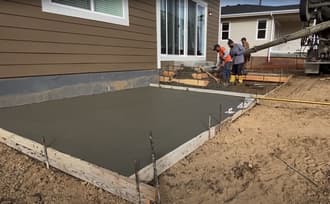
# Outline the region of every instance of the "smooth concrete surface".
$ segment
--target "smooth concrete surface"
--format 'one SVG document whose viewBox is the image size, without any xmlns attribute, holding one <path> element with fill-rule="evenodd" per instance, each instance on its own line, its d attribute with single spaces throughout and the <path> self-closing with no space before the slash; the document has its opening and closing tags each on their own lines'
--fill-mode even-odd
<svg viewBox="0 0 330 204">
<path fill-rule="evenodd" d="M 40 103 L 0 109 L 0 127 L 17 134 L 41 143 L 41 138 L 44 136 L 48 145 L 57 150 L 111 170 L 126 176 L 133 174 L 134 159 L 140 160 L 141 168 L 151 163 L 150 147 L 148 137 L 149 130 L 153 132 L 154 140 L 157 156 L 159 158 L 208 129 L 208 116 L 212 115 L 212 125 L 218 123 L 220 104 L 223 108 L 222 120 L 231 115 L 225 113 L 232 113 L 237 111 L 237 107 L 244 99 L 240 97 L 228 96 L 213 94 L 148 87 L 144 87 L 91 96 L 82 96 L 74 98 L 51 101 Z"/>
</svg>

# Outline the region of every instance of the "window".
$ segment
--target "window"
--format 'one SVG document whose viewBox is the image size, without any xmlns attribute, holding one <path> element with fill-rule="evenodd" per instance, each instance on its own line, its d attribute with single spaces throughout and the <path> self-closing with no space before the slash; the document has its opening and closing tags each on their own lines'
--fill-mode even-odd
<svg viewBox="0 0 330 204">
<path fill-rule="evenodd" d="M 260 20 L 258 21 L 257 34 L 257 39 L 266 39 L 267 22 L 267 21 L 268 20 Z"/>
<path fill-rule="evenodd" d="M 160 27 L 161 53 L 162 55 L 191 56 L 205 56 L 206 46 L 206 9 L 207 11 L 206 4 L 199 2 L 191 0 L 160 0 Z"/>
<path fill-rule="evenodd" d="M 228 40 L 230 38 L 229 29 L 230 24 L 228 22 L 224 23 L 226 22 L 222 23 L 222 40 Z"/>
<path fill-rule="evenodd" d="M 170 1 L 163 0 L 161 3 L 161 40 L 162 50 L 161 48 L 163 54 L 170 54 L 183 55 L 184 53 L 184 4 L 184 0 L 168 0 Z"/>
<path fill-rule="evenodd" d="M 128 14 L 128 0 L 42 0 L 42 7 L 43 11 L 53 13 L 70 16 L 93 20 L 106 22 L 123 25 L 129 25 Z"/>
</svg>

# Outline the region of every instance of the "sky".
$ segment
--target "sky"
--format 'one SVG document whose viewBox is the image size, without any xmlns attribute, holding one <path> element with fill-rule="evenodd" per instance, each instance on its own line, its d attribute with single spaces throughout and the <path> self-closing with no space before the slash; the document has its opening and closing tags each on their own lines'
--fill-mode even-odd
<svg viewBox="0 0 330 204">
<path fill-rule="evenodd" d="M 300 1 L 298 0 L 262 0 L 262 4 L 265 5 L 271 5 L 275 6 L 282 5 L 299 4 Z M 221 0 L 222 7 L 223 6 L 229 5 L 246 4 L 259 4 L 259 0 Z"/>
</svg>

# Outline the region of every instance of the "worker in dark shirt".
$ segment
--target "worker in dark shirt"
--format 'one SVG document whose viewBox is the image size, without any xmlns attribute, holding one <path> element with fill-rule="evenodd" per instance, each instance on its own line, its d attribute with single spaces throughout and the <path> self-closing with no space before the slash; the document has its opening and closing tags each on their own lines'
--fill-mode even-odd
<svg viewBox="0 0 330 204">
<path fill-rule="evenodd" d="M 229 39 L 228 41 L 228 45 L 230 48 L 230 54 L 233 59 L 233 63 L 232 74 L 230 80 L 231 83 L 235 83 L 238 79 L 239 83 L 243 83 L 242 71 L 244 66 L 244 56 L 245 50 L 243 46 L 234 42 L 233 40 Z"/>
</svg>

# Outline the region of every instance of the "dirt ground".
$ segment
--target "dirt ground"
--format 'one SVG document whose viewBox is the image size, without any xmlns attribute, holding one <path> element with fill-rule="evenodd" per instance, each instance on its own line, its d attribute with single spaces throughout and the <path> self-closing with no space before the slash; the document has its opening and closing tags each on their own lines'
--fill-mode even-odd
<svg viewBox="0 0 330 204">
<path fill-rule="evenodd" d="M 63 173 L 53 168 L 46 170 L 45 165 L 1 144 L 0 149 L 0 204 L 19 204 L 32 203 L 41 204 L 45 203 L 74 204 L 91 203 L 89 204 L 104 203 L 124 204 L 128 203 L 113 195 L 95 187 L 92 185 Z"/>
<path fill-rule="evenodd" d="M 163 203 L 179 204 L 184 203 L 208 204 L 221 203 L 255 204 L 260 203 L 300 203 L 330 203 L 330 107 L 309 105 L 278 103 L 260 101 L 259 105 L 232 124 L 226 126 L 218 136 L 166 172 L 160 179 Z M 292 81 L 271 96 L 278 97 L 322 101 L 326 102 L 330 101 L 330 81 L 323 78 L 298 77 L 291 80 Z M 316 186 L 286 166 L 285 162 L 290 165 L 313 181 Z"/>
<path fill-rule="evenodd" d="M 260 104 L 233 123 L 224 127 L 219 135 L 213 139 L 163 174 L 160 178 L 162 204 L 196 204 L 235 203 L 241 204 L 274 203 L 322 203 L 326 204 L 330 203 L 330 107 L 323 106 L 279 103 L 260 101 Z M 105 203 L 122 204 L 126 202 L 87 183 L 74 178 L 54 169 L 46 170 L 43 164 L 0 144 L 0 204 L 21 203 Z M 330 102 L 330 80 L 324 77 L 296 77 L 278 91 L 273 94 L 274 97 L 280 97 Z M 305 176 L 305 178 L 286 166 L 285 162 Z"/>
</svg>

